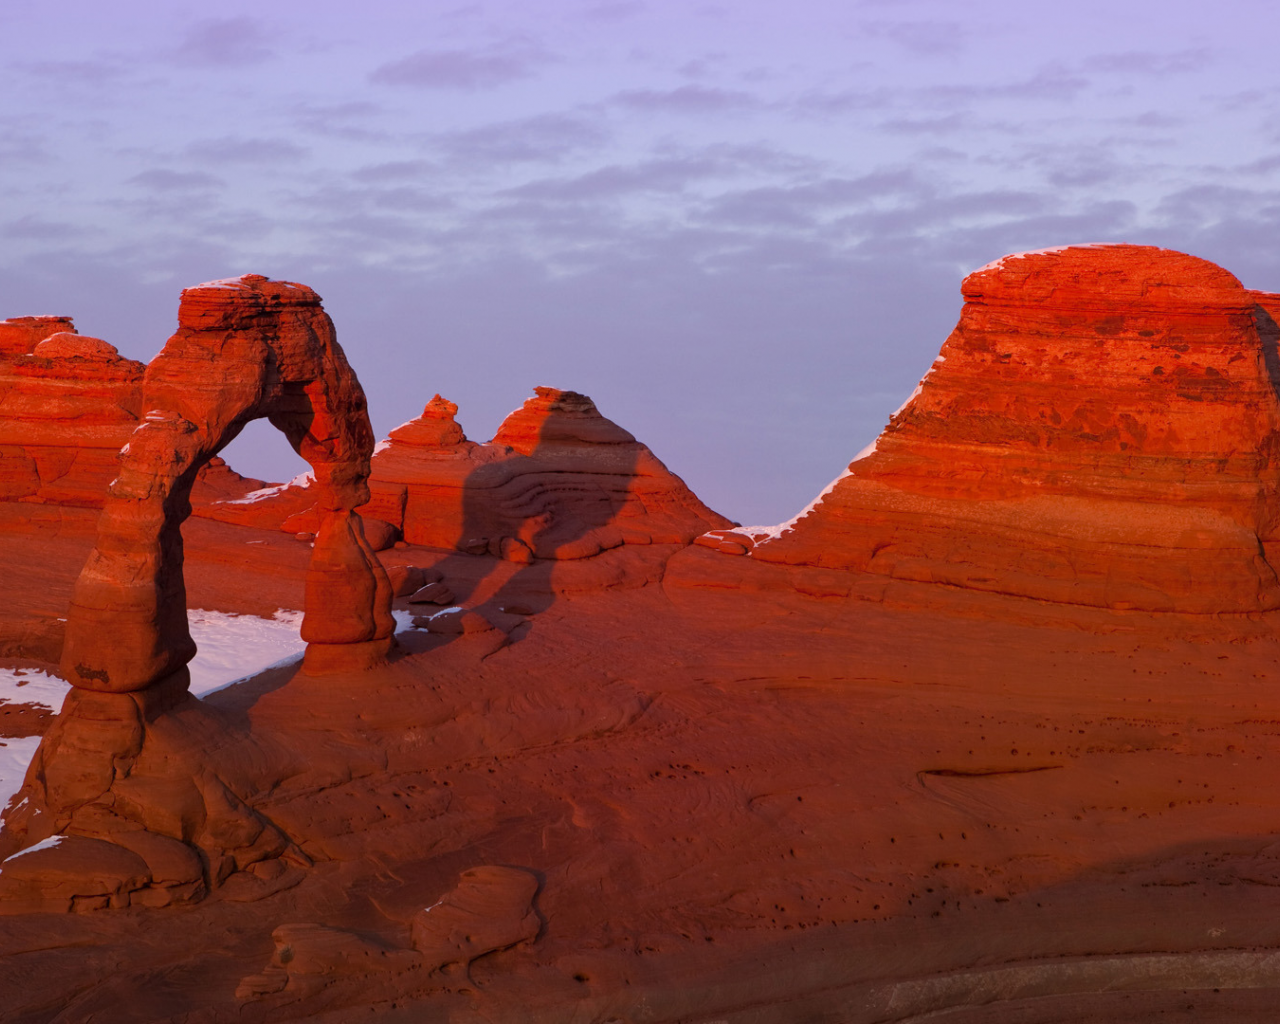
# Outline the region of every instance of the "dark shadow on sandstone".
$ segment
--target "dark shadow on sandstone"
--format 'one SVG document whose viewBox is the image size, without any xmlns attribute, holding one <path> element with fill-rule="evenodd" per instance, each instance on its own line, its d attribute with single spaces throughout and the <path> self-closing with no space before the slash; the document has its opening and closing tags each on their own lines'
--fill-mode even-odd
<svg viewBox="0 0 1280 1024">
<path fill-rule="evenodd" d="M 641 446 L 624 430 L 598 414 L 589 397 L 572 392 L 557 392 L 529 438 L 512 437 L 510 450 L 502 457 L 482 463 L 466 478 L 459 552 L 436 565 L 459 601 L 517 639 L 523 634 L 522 621 L 551 607 L 557 598 L 557 581 L 603 551 L 622 546 L 624 540 L 616 522 L 636 479 Z M 493 559 L 477 579 L 477 555 Z"/>
</svg>

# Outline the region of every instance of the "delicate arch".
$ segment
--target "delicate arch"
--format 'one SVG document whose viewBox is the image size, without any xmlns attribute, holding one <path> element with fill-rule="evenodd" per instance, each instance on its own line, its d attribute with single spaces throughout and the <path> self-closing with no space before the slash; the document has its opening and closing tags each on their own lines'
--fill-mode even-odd
<svg viewBox="0 0 1280 1024">
<path fill-rule="evenodd" d="M 309 643 L 305 665 L 314 672 L 367 666 L 384 658 L 392 643 L 391 590 L 384 570 L 365 538 L 356 507 L 366 502 L 373 438 L 363 390 L 336 341 L 333 325 L 315 292 L 303 286 L 248 275 L 186 289 L 181 296 L 178 330 L 146 369 L 143 386 L 144 419 L 122 451 L 121 471 L 109 488 L 94 549 L 77 582 L 68 615 L 61 669 L 74 686 L 119 693 L 140 690 L 184 667 L 196 652 L 187 626 L 181 525 L 190 513 L 189 494 L 197 472 L 253 419 L 267 417 L 312 467 L 321 518 L 307 579 L 302 637 Z"/>
</svg>

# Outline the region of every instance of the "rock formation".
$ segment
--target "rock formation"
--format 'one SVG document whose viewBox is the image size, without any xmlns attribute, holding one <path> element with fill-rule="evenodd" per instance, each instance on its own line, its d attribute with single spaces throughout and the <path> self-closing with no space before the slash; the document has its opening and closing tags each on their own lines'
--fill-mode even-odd
<svg viewBox="0 0 1280 1024">
<path fill-rule="evenodd" d="M 77 334 L 70 317 L 26 317 L 0 321 L 0 500 L 67 507 L 102 508 L 110 482 L 119 474 L 119 454 L 142 419 L 144 364 L 123 357 L 106 341 Z M 229 469 L 221 459 L 213 459 L 199 470 L 191 498 L 197 508 L 218 500 L 233 500 L 264 485 L 260 481 L 244 479 Z"/>
<path fill-rule="evenodd" d="M 363 392 L 335 339 L 332 325 L 314 292 L 301 286 L 250 275 L 184 290 L 179 311 L 179 330 L 147 367 L 142 382 L 143 421 L 128 438 L 99 523 L 98 543 L 78 581 L 69 614 L 61 667 L 76 686 L 111 692 L 139 690 L 180 669 L 196 653 L 187 628 L 180 525 L 191 512 L 189 497 L 197 472 L 253 418 L 267 417 L 313 467 L 318 525 L 302 633 L 311 646 L 307 660 L 317 670 L 371 663 L 385 654 L 391 642 L 390 588 L 353 509 L 368 501 L 367 477 L 373 442 Z"/>
<path fill-rule="evenodd" d="M 119 452 L 138 423 L 144 365 L 120 356 L 114 347 L 101 340 L 77 335 L 69 317 L 29 317 L 0 322 L 0 500 L 91 507 L 101 507 L 108 483 L 117 473 Z"/>
<path fill-rule="evenodd" d="M 1072 247 L 1004 257 L 965 278 L 965 309 L 934 365 L 879 438 L 811 506 L 783 527 L 713 533 L 700 543 L 766 563 L 835 569 L 1080 605 L 1210 614 L 1271 610 L 1280 605 L 1276 566 L 1280 564 L 1280 361 L 1276 354 L 1278 296 L 1248 291 L 1229 272 L 1201 259 L 1148 246 L 1109 245 Z"/>
<path fill-rule="evenodd" d="M 178 330 L 141 376 L 106 343 L 63 331 L 43 339 L 14 361 L 19 373 L 49 370 L 64 383 L 82 364 L 122 390 L 114 404 L 91 392 L 84 404 L 118 410 L 106 438 L 132 419 L 133 388 L 143 415 L 124 445 L 99 518 L 96 544 L 74 587 L 62 655 L 62 673 L 74 685 L 56 722 L 41 742 L 0 840 L 2 910 L 77 910 L 193 901 L 212 888 L 230 887 L 230 898 L 254 898 L 294 883 L 307 859 L 278 827 L 246 803 L 246 798 L 291 772 L 289 755 L 238 733 L 226 720 L 189 695 L 187 663 L 196 652 L 188 630 L 181 525 L 191 512 L 189 496 L 200 469 L 215 461 L 205 489 L 234 491 L 239 481 L 215 455 L 253 418 L 267 417 L 312 466 L 318 526 L 307 579 L 302 637 L 309 642 L 304 666 L 313 673 L 340 672 L 382 664 L 392 643 L 391 585 L 366 539 L 355 507 L 368 501 L 367 479 L 373 443 L 363 393 L 315 293 L 301 286 L 249 275 L 187 289 L 181 296 Z"/>
<path fill-rule="evenodd" d="M 36 715 L 31 676 L 0 666 L 0 992 L 0 1020 L 137 1020 L 219 1024 L 329 1020 L 561 1021 L 697 1020 L 1013 1021 L 1214 1019 L 1271 1024 L 1280 998 L 1280 924 L 1267 896 L 1280 888 L 1275 795 L 1257 779 L 1280 753 L 1280 642 L 1267 571 L 1274 558 L 1277 297 L 1246 291 L 1214 266 L 1160 250 L 1107 246 L 1012 257 L 969 278 L 965 312 L 940 361 L 882 438 L 804 514 L 778 528 L 728 528 L 579 395 L 543 391 L 484 445 L 467 442 L 443 399 L 392 435 L 368 495 L 352 482 L 328 519 L 355 524 L 353 502 L 433 545 L 386 551 L 388 584 L 404 601 L 399 656 L 367 672 L 324 675 L 278 664 L 197 700 L 183 668 L 129 693 L 73 687 L 58 714 Z M 107 556 L 141 536 L 117 525 L 130 494 L 180 491 L 208 438 L 278 395 L 303 420 L 346 385 L 323 372 L 293 388 L 238 357 L 260 341 L 274 359 L 310 332 L 323 353 L 329 325 L 307 292 L 250 278 L 194 296 L 158 401 L 116 404 L 139 422 L 147 446 L 103 511 Z M 239 510 L 267 528 L 188 520 L 185 549 L 191 598 L 243 616 L 301 607 L 309 549 L 278 532 L 290 515 L 319 535 L 320 572 L 353 570 L 359 613 L 367 549 L 350 533 L 327 539 L 317 503 L 344 443 L 367 463 L 370 437 L 315 416 L 308 444 L 333 440 L 306 486 L 256 487 L 213 458 L 197 483 L 214 509 Z M 98 515 L 50 489 L 58 461 L 85 449 L 68 431 L 60 455 L 26 434 L 42 489 L 0 504 L 0 560 L 12 600 L 0 603 L 0 638 L 24 614 L 55 637 Z M 0 398 L 34 394 L 22 413 L 55 424 L 85 365 L 113 365 L 110 351 L 54 322 L 31 320 L 0 328 Z M 181 501 L 131 506 L 168 524 Z M 636 541 L 700 533 L 696 546 L 630 543 Z M 219 366 L 240 399 L 220 405 Z M 45 377 L 23 370 L 44 342 Z M 358 614 L 329 637 L 364 635 Z M 214 308 L 233 318 L 236 330 L 210 326 Z M 23 671 L 53 664 L 26 648 Z M 33 749 L 24 789 L 7 796 Z"/>
<path fill-rule="evenodd" d="M 515 560 L 534 558 L 560 560 L 586 557 L 623 544 L 687 544 L 706 530 L 728 527 L 730 522 L 705 506 L 646 446 L 601 414 L 588 396 L 539 386 L 535 395 L 505 420 L 489 443 L 469 442 L 455 419 L 457 406 L 435 395 L 420 417 L 397 428 L 377 448 L 372 460 L 369 503 L 358 510 L 368 519 L 390 524 L 410 544 L 477 554 L 486 552 Z M 289 533 L 316 529 L 314 485 L 307 480 L 260 496 L 209 504 L 201 513 L 228 521 L 261 525 L 281 524 Z"/>
</svg>

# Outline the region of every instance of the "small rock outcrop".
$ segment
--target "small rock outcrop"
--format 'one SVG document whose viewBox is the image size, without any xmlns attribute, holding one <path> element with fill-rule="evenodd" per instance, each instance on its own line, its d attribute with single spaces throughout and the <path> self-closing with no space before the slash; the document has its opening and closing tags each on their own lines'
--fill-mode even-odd
<svg viewBox="0 0 1280 1024">
<path fill-rule="evenodd" d="M 196 653 L 187 628 L 181 526 L 191 511 L 189 496 L 198 472 L 252 419 L 267 417 L 312 466 L 318 525 L 307 588 L 303 638 L 309 642 L 308 666 L 320 671 L 372 663 L 384 655 L 391 644 L 390 587 L 354 509 L 369 500 L 367 481 L 373 442 L 363 391 L 335 339 L 333 327 L 316 294 L 304 286 L 248 275 L 184 290 L 179 311 L 179 330 L 145 369 L 141 393 L 142 421 L 130 435 L 98 523 L 98 543 L 74 588 L 61 667 L 75 686 L 115 693 L 141 689 L 180 669 Z M 63 345 L 73 335 L 59 334 L 40 343 Z"/>
<path fill-rule="evenodd" d="M 710 533 L 700 543 L 761 562 L 834 569 L 1088 606 L 1211 614 L 1280 608 L 1280 358 L 1277 347 L 1280 296 L 1248 291 L 1226 270 L 1190 255 L 1140 245 L 1071 246 L 1006 257 L 966 277 L 961 319 L 921 384 L 874 444 L 804 512 L 780 527 Z"/>
<path fill-rule="evenodd" d="M 122 357 L 108 342 L 76 334 L 71 319 L 63 317 L 27 317 L 0 321 L 0 500 L 84 507 L 102 507 L 108 483 L 118 471 L 118 453 L 139 423 L 144 365 Z"/>
<path fill-rule="evenodd" d="M 600 413 L 590 398 L 575 392 L 539 386 L 522 407 L 508 416 L 490 442 L 469 442 L 456 420 L 457 406 L 436 394 L 421 416 L 397 428 L 376 449 L 371 466 L 369 502 L 358 510 L 369 520 L 387 523 L 410 544 L 520 560 L 584 558 L 624 544 L 687 544 L 708 529 L 728 528 L 730 522 L 704 505 L 645 445 Z M 305 480 L 254 499 L 208 504 L 201 515 L 259 526 L 280 525 L 288 532 L 314 531 L 317 524 L 313 482 Z"/>
</svg>

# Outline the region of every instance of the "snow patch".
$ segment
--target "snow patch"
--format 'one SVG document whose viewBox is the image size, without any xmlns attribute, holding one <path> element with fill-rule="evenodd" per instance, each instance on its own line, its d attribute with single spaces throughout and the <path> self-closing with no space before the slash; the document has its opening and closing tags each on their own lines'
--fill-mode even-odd
<svg viewBox="0 0 1280 1024">
<path fill-rule="evenodd" d="M 393 610 L 392 614 L 397 624 L 396 632 L 415 631 L 425 631 L 429 627 L 415 625 L 413 621 L 415 617 L 424 618 L 428 621 L 446 613 L 462 611 L 462 606 L 456 605 L 440 609 L 428 615 L 410 610 Z"/>
<path fill-rule="evenodd" d="M 284 492 L 292 488 L 304 489 L 316 481 L 312 471 L 305 471 L 286 483 L 275 485 L 249 492 L 241 498 L 216 502 L 213 504 L 230 505 L 246 505 L 255 503 Z"/>
<path fill-rule="evenodd" d="M 41 740 L 40 736 L 0 739 L 0 809 L 5 808 L 20 789 L 27 771 Z"/>
<path fill-rule="evenodd" d="M 303 612 L 281 608 L 270 619 L 254 616 L 190 608 L 188 615 L 189 630 L 199 650 L 189 666 L 192 693 L 200 698 L 273 668 L 300 661 L 306 646 L 299 635 Z M 0 702 L 29 703 L 52 709 L 60 708 L 70 684 L 40 670 L 0 668 Z M 42 737 L 0 738 L 0 808 L 4 808 L 19 790 Z"/>
<path fill-rule="evenodd" d="M 976 274 L 1001 268 L 1007 261 L 1035 256 L 1056 254 L 1070 249 L 1085 248 L 1110 248 L 1119 243 L 1080 243 L 1076 244 L 1056 246 L 1005 255 L 971 272 Z"/>
<path fill-rule="evenodd" d="M 198 289 L 213 288 L 232 289 L 236 290 L 241 289 L 245 286 L 239 277 L 234 278 L 218 279 L 191 286 L 183 291 L 189 291 Z"/>
<path fill-rule="evenodd" d="M 199 697 L 221 690 L 268 669 L 299 661 L 307 645 L 299 635 L 304 612 L 280 608 L 270 620 L 249 614 L 236 614 L 190 608 L 187 615 L 190 633 L 197 646 L 197 655 L 188 666 L 191 674 L 191 692 Z"/>
<path fill-rule="evenodd" d="M 0 863 L 8 863 L 26 855 L 36 852 L 40 850 L 55 847 L 67 837 L 60 834 L 56 834 L 41 841 L 10 856 Z"/>
<path fill-rule="evenodd" d="M 395 632 L 397 633 L 419 629 L 412 623 L 416 613 L 411 610 L 403 609 L 393 609 L 392 614 L 396 624 Z"/>
<path fill-rule="evenodd" d="M 0 703 L 31 704 L 54 710 L 59 709 L 69 688 L 67 682 L 42 670 L 16 668 L 0 668 Z"/>
<path fill-rule="evenodd" d="M 392 442 L 389 440 L 383 440 L 378 442 L 374 447 L 372 454 L 374 456 L 378 455 L 381 452 L 391 447 Z"/>
</svg>

